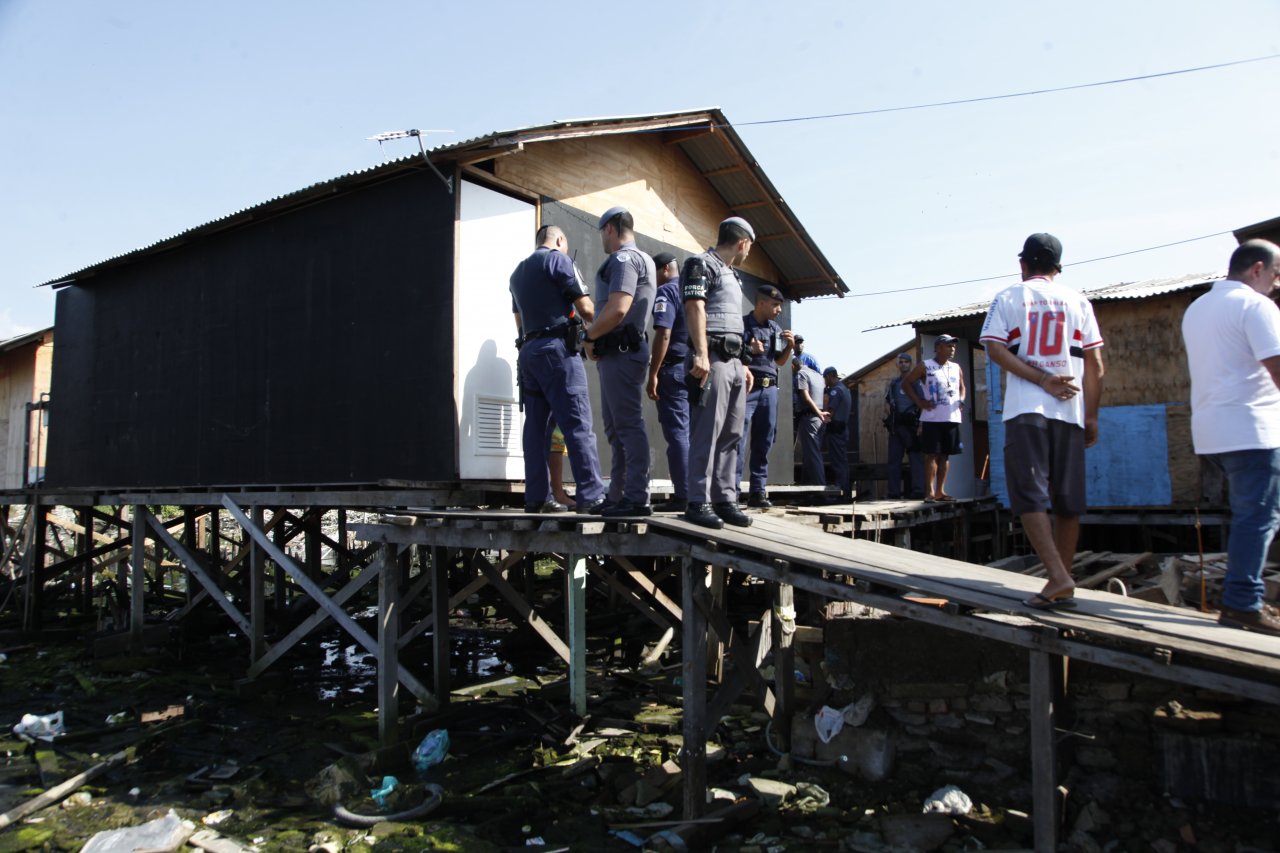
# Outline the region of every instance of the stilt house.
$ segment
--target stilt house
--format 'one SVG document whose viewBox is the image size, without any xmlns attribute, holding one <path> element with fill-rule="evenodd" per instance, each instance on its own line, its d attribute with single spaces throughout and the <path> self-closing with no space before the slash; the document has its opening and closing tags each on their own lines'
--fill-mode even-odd
<svg viewBox="0 0 1280 853">
<path fill-rule="evenodd" d="M 0 474 L 0 491 L 20 490 L 41 481 L 44 473 L 48 420 L 46 407 L 49 394 L 54 337 L 52 327 L 0 341 L 0 438 L 3 442 L 3 470 Z"/>
<path fill-rule="evenodd" d="M 713 109 L 656 115 L 568 121 L 497 133 L 383 163 L 290 193 L 57 279 L 56 327 L 60 345 L 53 371 L 48 483 L 81 488 L 418 483 L 520 480 L 523 474 L 508 277 L 517 262 L 532 251 L 539 224 L 564 227 L 587 283 L 605 258 L 596 229 L 597 217 L 611 205 L 627 205 L 635 218 L 640 249 L 685 257 L 714 243 L 719 221 L 738 214 L 752 222 L 759 238 L 744 271 L 748 303 L 760 283 L 776 284 L 790 300 L 848 291 L 721 112 Z M 781 483 L 792 468 L 789 399 L 785 393 L 773 463 Z M 665 446 L 652 411 L 648 414 L 654 478 L 666 477 Z M 602 462 L 608 471 L 608 446 L 597 423 Z"/>
</svg>

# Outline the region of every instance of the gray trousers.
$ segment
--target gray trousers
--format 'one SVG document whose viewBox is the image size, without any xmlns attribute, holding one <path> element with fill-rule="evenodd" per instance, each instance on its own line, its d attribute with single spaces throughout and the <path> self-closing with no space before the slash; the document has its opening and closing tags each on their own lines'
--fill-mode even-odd
<svg viewBox="0 0 1280 853">
<path fill-rule="evenodd" d="M 614 353 L 597 361 L 599 375 L 604 431 L 611 449 L 611 467 L 608 500 L 615 503 L 624 500 L 637 505 L 647 504 L 649 500 L 650 450 L 644 419 L 644 387 L 647 380 L 648 358 L 646 352 L 639 354 Z"/>
<path fill-rule="evenodd" d="M 690 503 L 736 503 L 738 494 L 737 463 L 738 449 L 744 431 L 746 399 L 745 368 L 738 359 L 726 360 L 713 352 L 710 356 L 710 373 L 704 405 L 696 405 L 692 392 L 690 399 L 690 436 L 687 497 Z M 686 367 L 692 364 L 691 359 L 686 361 Z"/>
<path fill-rule="evenodd" d="M 819 417 L 812 415 L 805 415 L 800 418 L 799 429 L 799 442 L 802 453 L 802 483 L 808 485 L 825 485 L 825 477 L 822 450 L 823 421 Z"/>
</svg>

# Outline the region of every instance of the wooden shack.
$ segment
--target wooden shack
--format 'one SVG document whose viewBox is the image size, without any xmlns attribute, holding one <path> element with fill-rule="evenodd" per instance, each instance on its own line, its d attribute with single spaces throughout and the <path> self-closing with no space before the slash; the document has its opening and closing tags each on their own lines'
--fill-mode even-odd
<svg viewBox="0 0 1280 853">
<path fill-rule="evenodd" d="M 577 263 L 588 283 L 605 256 L 595 226 L 602 211 L 620 203 L 634 212 L 640 249 L 686 256 L 714 243 L 718 223 L 730 214 L 747 217 L 759 237 L 744 271 L 749 301 L 759 283 L 773 283 L 793 300 L 848 291 L 727 121 L 717 109 L 646 116 L 568 121 L 497 133 L 350 173 L 253 207 L 49 282 L 58 289 L 56 327 L 64 345 L 54 366 L 48 481 L 60 487 L 202 487 L 240 485 L 342 485 L 520 480 L 523 476 L 508 275 L 531 250 L 537 226 L 556 223 L 567 231 Z M 792 469 L 788 399 L 773 452 L 781 477 Z M 655 478 L 666 477 L 663 439 L 652 410 L 648 415 Z M 597 423 L 603 465 L 610 466 L 603 430 Z"/>
<path fill-rule="evenodd" d="M 885 411 L 884 403 L 889 383 L 900 375 L 896 362 L 898 353 L 909 352 L 918 363 L 919 351 L 917 339 L 910 339 L 840 380 L 851 390 L 853 418 L 849 428 L 851 436 L 850 461 L 859 499 L 878 499 L 885 496 L 885 487 L 888 433 L 883 422 Z"/>
<path fill-rule="evenodd" d="M 0 472 L 0 490 L 20 490 L 41 481 L 44 474 L 48 420 L 46 406 L 50 387 L 54 335 L 52 327 L 0 342 L 0 439 L 3 443 L 3 468 Z"/>
<path fill-rule="evenodd" d="M 1222 275 L 1199 274 L 1173 278 L 1124 283 L 1084 291 L 1093 306 L 1104 338 L 1105 388 L 1100 416 L 1100 441 L 1086 455 L 1089 504 L 1091 508 L 1146 507 L 1194 508 L 1221 505 L 1220 480 L 1211 471 L 1203 472 L 1190 443 L 1189 373 L 1181 333 L 1181 318 L 1187 306 Z M 985 366 L 986 410 L 989 428 L 989 488 L 1007 505 L 1003 461 L 1003 372 L 992 362 Z M 976 343 L 990 302 L 986 301 L 910 320 L 921 340 L 946 332 Z"/>
</svg>

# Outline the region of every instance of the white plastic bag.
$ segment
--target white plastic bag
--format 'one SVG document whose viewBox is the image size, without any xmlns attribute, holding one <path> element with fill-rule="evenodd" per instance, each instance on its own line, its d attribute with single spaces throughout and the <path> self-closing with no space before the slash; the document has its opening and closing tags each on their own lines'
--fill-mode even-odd
<svg viewBox="0 0 1280 853">
<path fill-rule="evenodd" d="M 955 785 L 948 785 L 934 792 L 926 801 L 923 808 L 924 813 L 938 813 L 952 815 L 966 815 L 974 808 L 971 799 Z"/>
<path fill-rule="evenodd" d="M 42 716 L 31 714 L 24 714 L 19 723 L 12 728 L 13 733 L 28 740 L 40 740 L 51 741 L 56 736 L 65 733 L 62 710 L 55 713 Z"/>
<path fill-rule="evenodd" d="M 814 720 L 815 729 L 819 738 L 824 744 L 829 743 L 839 734 L 845 724 L 844 715 L 842 711 L 824 705 L 815 715 Z"/>
<path fill-rule="evenodd" d="M 99 832 L 81 849 L 80 853 L 133 853 L 138 850 L 150 853 L 163 853 L 180 849 L 194 832 L 194 823 L 182 820 L 172 809 L 165 816 L 138 826 Z"/>
</svg>

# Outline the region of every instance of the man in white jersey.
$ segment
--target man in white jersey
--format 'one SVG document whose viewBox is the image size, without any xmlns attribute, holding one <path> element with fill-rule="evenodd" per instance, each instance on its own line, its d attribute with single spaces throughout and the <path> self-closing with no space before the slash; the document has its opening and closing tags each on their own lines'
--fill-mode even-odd
<svg viewBox="0 0 1280 853">
<path fill-rule="evenodd" d="M 1061 270 L 1062 243 L 1051 234 L 1039 233 L 1028 237 L 1019 256 L 1022 282 L 998 293 L 990 307 L 980 338 L 990 359 L 1008 373 L 1004 406 L 1006 479 L 1011 510 L 1020 516 L 1024 531 L 1049 574 L 1044 588 L 1024 603 L 1039 610 L 1073 606 L 1074 582 L 1070 573 L 1079 532 L 1079 517 L 1086 510 L 1084 450 L 1097 442 L 1099 408 L 1103 383 L 1102 339 L 1091 304 L 1081 294 L 1054 281 Z"/>
<path fill-rule="evenodd" d="M 1264 239 L 1243 242 L 1230 257 L 1227 280 L 1216 282 L 1210 291 L 1193 302 L 1185 313 L 1182 326 L 1191 378 L 1192 435 L 1195 452 L 1220 468 L 1228 479 L 1232 519 L 1228 544 L 1228 569 L 1224 579 L 1219 624 L 1280 636 L 1280 613 L 1263 603 L 1262 573 L 1268 549 L 1280 523 L 1280 312 L 1269 297 L 1280 281 L 1280 247 Z"/>
<path fill-rule="evenodd" d="M 953 497 L 945 493 L 944 488 L 949 468 L 949 456 L 962 453 L 960 425 L 967 392 L 963 370 L 954 360 L 957 338 L 944 333 L 935 339 L 933 358 L 924 360 L 909 372 L 902 381 L 902 388 L 920 410 L 920 445 L 925 457 L 925 501 L 954 501 Z M 918 394 L 918 381 L 923 388 L 924 396 Z"/>
</svg>

